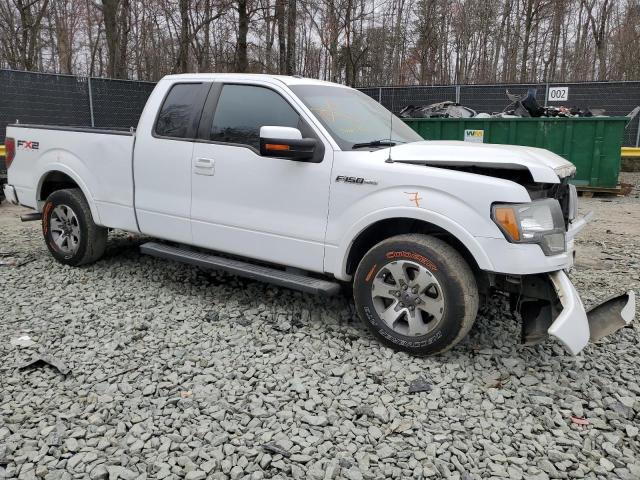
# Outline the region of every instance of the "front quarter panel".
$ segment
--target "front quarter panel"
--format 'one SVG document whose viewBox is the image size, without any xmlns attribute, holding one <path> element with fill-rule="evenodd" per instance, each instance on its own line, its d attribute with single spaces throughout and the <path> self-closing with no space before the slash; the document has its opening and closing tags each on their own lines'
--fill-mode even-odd
<svg viewBox="0 0 640 480">
<path fill-rule="evenodd" d="M 465 244 L 482 270 L 493 270 L 492 262 L 478 241 L 477 237 L 495 238 L 504 240 L 504 236 L 490 218 L 491 204 L 496 201 L 509 202 L 529 202 L 530 198 L 525 188 L 513 182 L 496 178 L 440 168 L 385 162 L 378 152 L 356 151 L 343 151 L 335 153 L 326 241 L 325 271 L 332 273 L 341 280 L 347 280 L 346 263 L 351 245 L 360 233 L 377 221 L 392 218 L 412 218 L 434 224 L 448 231 Z"/>
</svg>

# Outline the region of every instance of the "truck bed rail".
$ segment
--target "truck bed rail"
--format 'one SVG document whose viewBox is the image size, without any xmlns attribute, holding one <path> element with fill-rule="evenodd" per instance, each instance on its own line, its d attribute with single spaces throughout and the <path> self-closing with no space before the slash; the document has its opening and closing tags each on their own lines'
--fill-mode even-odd
<svg viewBox="0 0 640 480">
<path fill-rule="evenodd" d="M 132 136 L 135 132 L 135 128 L 125 129 L 104 128 L 96 127 L 70 126 L 47 125 L 37 124 L 25 124 L 15 123 L 8 126 L 13 127 L 20 128 L 39 129 L 65 131 L 80 132 L 96 134 L 104 134 L 115 135 Z"/>
</svg>

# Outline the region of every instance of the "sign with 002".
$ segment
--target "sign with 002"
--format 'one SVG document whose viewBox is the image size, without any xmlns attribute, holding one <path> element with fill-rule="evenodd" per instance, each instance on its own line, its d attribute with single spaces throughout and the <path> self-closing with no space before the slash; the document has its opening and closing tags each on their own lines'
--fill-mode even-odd
<svg viewBox="0 0 640 480">
<path fill-rule="evenodd" d="M 548 96 L 547 100 L 551 102 L 563 102 L 568 101 L 569 97 L 569 87 L 549 87 L 548 92 Z"/>
</svg>

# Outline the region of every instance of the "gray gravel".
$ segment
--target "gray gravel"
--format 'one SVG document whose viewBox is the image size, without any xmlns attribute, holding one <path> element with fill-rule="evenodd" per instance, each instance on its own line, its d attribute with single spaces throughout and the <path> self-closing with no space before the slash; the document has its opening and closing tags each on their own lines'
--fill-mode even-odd
<svg viewBox="0 0 640 480">
<path fill-rule="evenodd" d="M 0 386 L 0 478 L 101 479 L 309 478 L 316 479 L 450 478 L 455 479 L 640 478 L 639 327 L 634 325 L 573 358 L 551 341 L 536 347 L 518 346 L 519 323 L 496 298 L 479 317 L 468 339 L 448 354 L 421 360 L 380 346 L 356 320 L 352 303 L 344 297 L 328 300 L 138 255 L 138 239 L 112 233 L 107 257 L 95 265 L 77 269 L 57 265 L 47 253 L 36 223 L 22 224 L 16 218 L 22 209 L 0 205 L 0 252 L 13 254 L 0 260 L 23 266 L 0 266 Z M 629 286 L 640 291 L 640 201 L 637 188 L 629 198 L 583 200 L 583 209 L 594 208 L 598 217 L 581 238 L 578 265 L 572 276 L 587 305 Z M 42 350 L 56 357 L 72 370 L 66 377 L 51 367 L 16 369 Z M 11 344 L 10 339 L 28 335 L 36 345 Z M 424 392 L 408 394 L 411 384 L 424 386 L 431 385 Z M 638 184 L 639 175 L 624 178 Z"/>
</svg>

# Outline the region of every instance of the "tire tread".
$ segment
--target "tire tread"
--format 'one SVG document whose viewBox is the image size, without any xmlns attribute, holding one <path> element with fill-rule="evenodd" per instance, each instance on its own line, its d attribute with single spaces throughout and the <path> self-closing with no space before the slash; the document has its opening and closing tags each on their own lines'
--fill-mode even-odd
<svg viewBox="0 0 640 480">
<path fill-rule="evenodd" d="M 475 321 L 479 306 L 479 294 L 475 276 L 470 266 L 458 251 L 444 241 L 433 236 L 416 233 L 410 233 L 393 236 L 377 244 L 364 255 L 363 260 L 372 250 L 385 247 L 396 242 L 409 242 L 418 244 L 433 251 L 447 259 L 453 277 L 462 287 L 464 295 L 465 314 L 462 320 L 460 329 L 454 339 L 444 347 L 427 353 L 412 352 L 418 355 L 436 355 L 446 352 L 460 342 L 470 331 Z M 361 278 L 357 270 L 355 278 Z M 358 270 L 364 265 L 361 260 Z"/>
<path fill-rule="evenodd" d="M 49 197 L 61 195 L 71 197 L 78 205 L 81 211 L 76 213 L 82 216 L 87 228 L 87 238 L 85 251 L 81 259 L 73 264 L 79 266 L 93 263 L 103 256 L 107 243 L 108 232 L 107 228 L 96 225 L 93 219 L 89 205 L 82 191 L 78 188 L 69 188 L 54 191 Z"/>
</svg>

